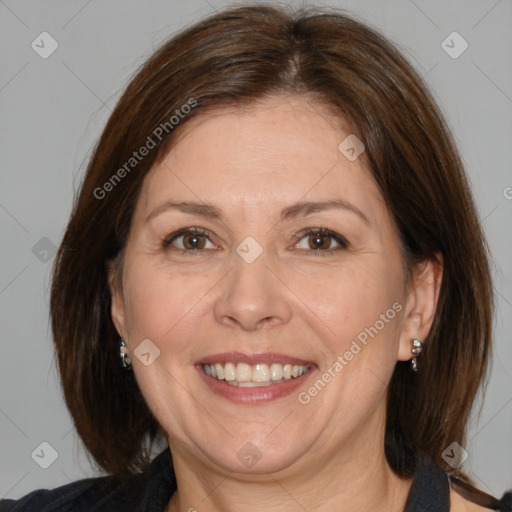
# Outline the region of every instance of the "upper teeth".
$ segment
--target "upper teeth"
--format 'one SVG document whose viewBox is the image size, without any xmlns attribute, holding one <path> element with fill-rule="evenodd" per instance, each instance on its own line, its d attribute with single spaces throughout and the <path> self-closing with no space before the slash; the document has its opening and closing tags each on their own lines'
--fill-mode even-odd
<svg viewBox="0 0 512 512">
<path fill-rule="evenodd" d="M 228 362 L 224 363 L 207 364 L 203 365 L 206 374 L 219 380 L 225 380 L 234 385 L 249 383 L 257 383 L 260 385 L 266 385 L 280 381 L 298 377 L 305 373 L 307 366 L 294 365 L 290 364 L 272 363 L 270 366 L 264 363 L 251 365 L 244 363 L 236 363 Z"/>
</svg>

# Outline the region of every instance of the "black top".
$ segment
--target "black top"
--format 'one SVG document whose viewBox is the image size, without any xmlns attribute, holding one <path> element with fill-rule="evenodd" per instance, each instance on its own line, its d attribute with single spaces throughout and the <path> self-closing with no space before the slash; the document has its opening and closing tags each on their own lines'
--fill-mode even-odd
<svg viewBox="0 0 512 512">
<path fill-rule="evenodd" d="M 168 449 L 153 460 L 146 472 L 133 478 L 128 485 L 124 485 L 110 477 L 105 477 L 83 480 L 63 486 L 51 491 L 45 490 L 35 491 L 18 500 L 0 500 L 0 512 L 163 512 L 177 487 L 170 453 Z M 417 467 L 404 512 L 449 512 L 450 502 L 449 498 L 450 486 L 448 475 L 427 457 L 417 459 Z M 466 493 L 464 497 L 490 509 L 505 512 L 512 512 L 512 491 L 508 491 L 500 501 Z"/>
</svg>

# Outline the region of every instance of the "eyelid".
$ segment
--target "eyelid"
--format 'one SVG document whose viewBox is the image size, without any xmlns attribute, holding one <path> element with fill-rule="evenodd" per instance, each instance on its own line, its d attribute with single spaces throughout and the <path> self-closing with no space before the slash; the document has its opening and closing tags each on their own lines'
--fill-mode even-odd
<svg viewBox="0 0 512 512">
<path fill-rule="evenodd" d="M 295 248 L 301 240 L 307 236 L 318 234 L 322 234 L 327 235 L 333 239 L 338 245 L 337 247 L 331 248 L 325 250 L 305 249 L 298 249 L 316 254 L 321 253 L 331 253 L 335 251 L 348 248 L 350 244 L 344 236 L 332 230 L 322 227 L 308 227 L 293 235 L 296 241 L 293 246 Z M 164 238 L 162 242 L 164 249 L 167 249 L 179 237 L 189 234 L 199 234 L 205 236 L 209 242 L 218 248 L 218 245 L 212 240 L 213 236 L 207 229 L 199 227 L 192 226 L 175 231 Z M 196 252 L 192 250 L 182 249 L 178 247 L 174 247 L 174 250 L 185 252 Z M 201 249 L 197 252 L 203 252 L 207 249 Z"/>
<path fill-rule="evenodd" d="M 294 247 L 305 237 L 309 235 L 322 234 L 329 235 L 340 247 L 331 248 L 326 250 L 321 250 L 309 249 L 309 251 L 315 254 L 322 253 L 328 253 L 343 249 L 347 249 L 350 245 L 348 241 L 345 237 L 338 233 L 329 229 L 323 227 L 313 228 L 309 227 L 302 230 L 293 236 L 298 240 L 294 245 Z"/>
<path fill-rule="evenodd" d="M 162 244 L 165 249 L 169 248 L 174 241 L 178 238 L 185 235 L 190 234 L 200 234 L 206 237 L 211 243 L 217 247 L 217 244 L 212 241 L 212 236 L 210 232 L 204 228 L 198 227 L 187 227 L 175 231 L 164 238 Z M 196 251 L 182 249 L 178 247 L 174 247 L 175 250 L 186 252 L 194 252 Z M 203 248 L 199 253 L 204 250 Z"/>
</svg>

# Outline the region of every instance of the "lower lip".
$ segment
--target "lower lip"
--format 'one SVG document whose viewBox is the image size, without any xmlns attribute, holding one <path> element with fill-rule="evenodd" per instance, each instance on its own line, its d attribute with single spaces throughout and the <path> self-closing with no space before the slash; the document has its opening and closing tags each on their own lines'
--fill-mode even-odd
<svg viewBox="0 0 512 512">
<path fill-rule="evenodd" d="M 312 366 L 300 377 L 294 378 L 278 384 L 272 384 L 267 386 L 245 387 L 241 387 L 229 384 L 227 381 L 218 379 L 211 377 L 206 374 L 201 364 L 195 366 L 201 377 L 207 385 L 214 393 L 237 403 L 254 404 L 268 402 L 282 398 L 291 394 L 306 382 L 306 381 L 317 369 Z"/>
</svg>

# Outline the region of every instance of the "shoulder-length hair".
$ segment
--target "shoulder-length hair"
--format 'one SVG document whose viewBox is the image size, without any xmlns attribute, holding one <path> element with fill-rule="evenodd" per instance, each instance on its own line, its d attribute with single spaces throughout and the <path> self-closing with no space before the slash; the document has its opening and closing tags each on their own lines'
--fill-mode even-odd
<svg viewBox="0 0 512 512">
<path fill-rule="evenodd" d="M 444 271 L 437 310 L 417 374 L 413 374 L 406 363 L 398 362 L 388 390 L 386 452 L 391 467 L 400 475 L 410 474 L 415 466 L 410 454 L 425 453 L 448 470 L 441 453 L 454 441 L 465 445 L 466 427 L 476 393 L 485 376 L 490 352 L 493 296 L 485 241 L 460 157 L 439 110 L 420 77 L 389 41 L 368 26 L 339 12 L 310 10 L 294 12 L 259 4 L 226 10 L 206 19 L 173 37 L 148 59 L 127 86 L 110 117 L 91 158 L 54 266 L 51 296 L 51 319 L 64 397 L 84 445 L 101 468 L 120 477 L 140 471 L 149 461 L 151 443 L 158 437 L 160 429 L 142 397 L 132 373 L 123 372 L 118 359 L 118 337 L 110 316 L 109 264 L 122 255 L 141 184 L 154 163 L 168 151 L 173 140 L 189 120 L 212 109 L 246 105 L 272 94 L 295 93 L 323 103 L 334 113 L 349 119 L 354 131 L 366 146 L 365 157 L 399 231 L 406 267 L 442 253 Z"/>
</svg>

